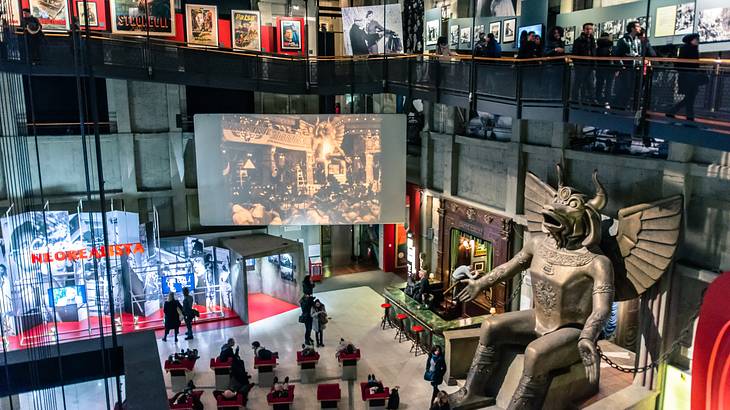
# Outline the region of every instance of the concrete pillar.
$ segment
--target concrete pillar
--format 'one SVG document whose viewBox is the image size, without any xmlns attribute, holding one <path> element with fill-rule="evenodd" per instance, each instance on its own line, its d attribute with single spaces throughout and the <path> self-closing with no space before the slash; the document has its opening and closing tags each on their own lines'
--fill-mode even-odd
<svg viewBox="0 0 730 410">
<path fill-rule="evenodd" d="M 183 150 L 184 146 L 181 132 L 171 132 L 169 138 L 170 162 L 172 201 L 174 224 L 175 231 L 185 231 L 189 229 L 187 210 L 186 190 L 184 180 L 184 163 Z"/>
<path fill-rule="evenodd" d="M 444 169 L 443 176 L 443 192 L 453 196 L 458 195 L 458 174 L 459 152 L 459 146 L 455 141 L 455 135 L 452 134 L 443 139 L 444 147 L 444 157 L 445 161 L 443 165 Z"/>
<path fill-rule="evenodd" d="M 121 133 L 131 133 L 131 127 L 128 84 L 126 80 L 122 80 L 106 79 L 109 118 L 111 122 L 116 124 L 116 132 Z"/>
</svg>

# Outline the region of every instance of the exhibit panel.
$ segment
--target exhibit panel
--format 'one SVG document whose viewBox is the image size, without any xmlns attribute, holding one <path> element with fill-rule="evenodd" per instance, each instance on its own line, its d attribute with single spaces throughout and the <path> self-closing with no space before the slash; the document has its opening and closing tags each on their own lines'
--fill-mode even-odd
<svg viewBox="0 0 730 410">
<path fill-rule="evenodd" d="M 345 55 L 370 55 L 403 53 L 403 28 L 401 8 L 400 4 L 389 4 L 384 6 L 346 7 L 342 9 L 342 21 L 344 33 Z"/>
</svg>

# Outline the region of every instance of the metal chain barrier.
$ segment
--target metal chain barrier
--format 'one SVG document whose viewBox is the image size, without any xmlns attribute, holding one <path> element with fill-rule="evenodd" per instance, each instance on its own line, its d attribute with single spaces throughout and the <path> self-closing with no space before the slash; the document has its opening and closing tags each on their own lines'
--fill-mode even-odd
<svg viewBox="0 0 730 410">
<path fill-rule="evenodd" d="M 690 335 L 694 327 L 694 323 L 699 315 L 701 306 L 704 299 L 704 290 L 703 292 L 699 304 L 689 321 L 667 350 L 655 360 L 646 366 L 629 368 L 619 365 L 604 354 L 596 342 L 596 346 L 601 359 L 607 363 L 611 367 L 621 372 L 633 374 L 642 373 L 654 368 L 658 368 L 659 365 L 667 361 L 671 355 L 675 353 L 681 346 L 681 342 L 688 336 Z"/>
</svg>

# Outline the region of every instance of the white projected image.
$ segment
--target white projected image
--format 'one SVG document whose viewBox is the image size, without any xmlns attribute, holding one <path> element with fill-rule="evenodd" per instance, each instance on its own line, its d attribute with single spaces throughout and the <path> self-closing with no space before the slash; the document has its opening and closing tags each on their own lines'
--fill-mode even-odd
<svg viewBox="0 0 730 410">
<path fill-rule="evenodd" d="M 403 166 L 397 163 L 384 166 L 383 130 L 387 129 L 391 136 L 389 157 L 403 151 L 403 143 L 392 134 L 405 127 L 405 119 L 401 116 L 361 115 L 307 115 L 297 116 L 275 115 L 212 115 L 195 117 L 199 175 L 201 224 L 278 225 L 378 223 L 384 219 L 383 199 L 396 197 L 392 207 L 397 209 L 389 215 L 398 215 L 397 205 L 402 206 L 402 196 L 383 192 L 403 192 L 405 184 Z M 202 126 L 199 117 L 217 117 L 220 124 L 216 142 L 211 140 L 209 145 L 198 138 L 208 138 L 208 128 Z M 202 164 L 221 164 L 215 173 Z M 384 189 L 384 184 L 390 184 L 396 188 Z M 212 150 L 211 145 L 217 145 L 217 153 Z M 386 119 L 393 125 L 385 128 Z"/>
</svg>

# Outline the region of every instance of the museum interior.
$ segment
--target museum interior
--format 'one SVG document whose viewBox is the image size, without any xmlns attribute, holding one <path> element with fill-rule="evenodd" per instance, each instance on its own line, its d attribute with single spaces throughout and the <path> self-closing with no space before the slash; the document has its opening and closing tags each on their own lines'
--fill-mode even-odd
<svg viewBox="0 0 730 410">
<path fill-rule="evenodd" d="M 469 409 L 730 410 L 730 268 L 730 2 L 717 0 L 0 0 L 0 410 L 313 409 Z"/>
</svg>

